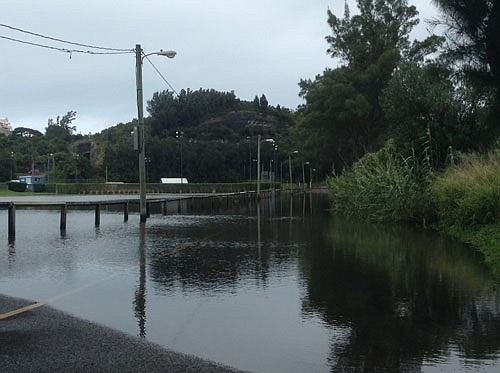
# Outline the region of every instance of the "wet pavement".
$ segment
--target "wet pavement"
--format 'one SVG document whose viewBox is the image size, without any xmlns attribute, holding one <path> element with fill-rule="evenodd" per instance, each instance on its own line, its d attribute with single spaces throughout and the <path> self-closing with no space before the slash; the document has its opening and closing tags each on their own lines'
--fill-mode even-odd
<svg viewBox="0 0 500 373">
<path fill-rule="evenodd" d="M 237 370 L 198 358 L 170 351 L 159 346 L 121 332 L 76 318 L 47 306 L 43 306 L 15 316 L 0 320 L 0 372 L 7 372 L 237 372 Z M 0 315 L 29 305 L 33 302 L 0 295 Z"/>
</svg>

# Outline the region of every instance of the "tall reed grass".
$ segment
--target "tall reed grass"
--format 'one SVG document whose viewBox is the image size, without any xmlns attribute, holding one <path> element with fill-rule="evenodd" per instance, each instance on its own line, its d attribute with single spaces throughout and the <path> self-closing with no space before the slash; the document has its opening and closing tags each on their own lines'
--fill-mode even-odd
<svg viewBox="0 0 500 373">
<path fill-rule="evenodd" d="M 430 199 L 429 186 L 431 178 L 431 172 L 429 164 L 426 159 L 419 161 L 415 155 L 405 158 L 398 155 L 392 142 L 388 142 L 382 149 L 375 153 L 367 154 L 350 169 L 339 176 L 332 176 L 327 179 L 327 184 L 330 193 L 333 209 L 344 214 L 360 216 L 365 219 L 373 221 L 423 221 L 428 217 L 431 203 Z"/>
<path fill-rule="evenodd" d="M 454 227 L 458 229 L 468 228 L 474 226 L 496 223 L 500 222 L 500 148 L 487 154 L 461 154 L 457 165 L 448 167 L 443 173 L 437 176 L 433 184 L 432 189 L 440 224 L 445 228 Z"/>
</svg>

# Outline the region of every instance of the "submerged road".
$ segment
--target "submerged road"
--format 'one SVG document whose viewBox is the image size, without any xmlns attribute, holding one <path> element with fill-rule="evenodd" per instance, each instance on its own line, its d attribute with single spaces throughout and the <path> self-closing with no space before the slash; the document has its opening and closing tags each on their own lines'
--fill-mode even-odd
<svg viewBox="0 0 500 373">
<path fill-rule="evenodd" d="M 47 305 L 0 321 L 0 372 L 9 372 L 205 372 L 237 372 L 237 370 L 195 357 L 173 352 L 139 338 L 127 335 L 123 333 L 79 319 L 54 309 Z M 33 303 L 28 301 L 0 295 L 0 315 L 24 307 Z"/>
</svg>

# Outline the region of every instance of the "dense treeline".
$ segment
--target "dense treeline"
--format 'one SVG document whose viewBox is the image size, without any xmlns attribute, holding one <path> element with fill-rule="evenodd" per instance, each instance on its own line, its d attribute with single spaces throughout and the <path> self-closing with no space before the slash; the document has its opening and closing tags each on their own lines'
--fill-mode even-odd
<svg viewBox="0 0 500 373">
<path fill-rule="evenodd" d="M 182 90 L 178 96 L 169 91 L 155 93 L 146 106 L 150 115 L 145 119 L 146 127 L 146 176 L 149 182 L 159 182 L 161 177 L 185 177 L 191 182 L 236 182 L 256 179 L 257 135 L 259 134 L 265 139 L 271 139 L 284 147 L 273 147 L 270 142 L 263 142 L 261 153 L 263 169 L 266 173 L 271 168 L 277 182 L 281 177 L 281 168 L 286 157 L 285 152 L 290 143 L 288 132 L 293 122 L 292 112 L 286 109 L 270 107 L 266 102 L 264 109 L 260 104 L 239 100 L 233 93 L 221 92 L 201 89 L 196 91 Z M 93 138 L 102 154 L 102 164 L 107 166 L 109 180 L 122 181 L 137 181 L 137 154 L 131 151 L 130 134 L 137 122 L 132 122 L 106 129 Z"/>
<path fill-rule="evenodd" d="M 301 110 L 297 128 L 301 134 L 311 133 L 320 134 L 308 139 L 311 149 L 329 149 L 329 154 L 322 150 L 323 162 L 332 162 L 333 175 L 327 180 L 335 210 L 379 221 L 413 221 L 426 225 L 430 223 L 444 231 L 480 246 L 499 269 L 500 194 L 498 173 L 498 144 L 500 103 L 500 8 L 497 0 L 459 1 L 435 0 L 442 13 L 441 20 L 434 22 L 446 28 L 445 37 L 432 36 L 422 41 L 409 42 L 409 34 L 418 21 L 416 9 L 404 0 L 357 0 L 358 14 L 351 16 L 347 5 L 343 19 L 328 13 L 332 35 L 327 37 L 330 53 L 344 62 L 339 68 L 326 70 L 313 81 L 301 81 L 301 87 L 306 103 Z"/>
<path fill-rule="evenodd" d="M 81 154 L 71 145 L 83 140 L 84 136 L 75 133 L 76 127 L 72 124 L 76 117 L 76 112 L 70 111 L 63 116 L 49 119 L 43 135 L 40 131 L 22 127 L 15 128 L 10 136 L 0 136 L 0 180 L 8 180 L 19 175 L 27 175 L 33 173 L 49 174 L 52 180 L 80 179 L 89 179 L 97 177 L 98 170 L 91 160 L 88 154 Z"/>
<path fill-rule="evenodd" d="M 193 181 L 241 181 L 255 178 L 256 139 L 259 134 L 265 139 L 274 139 L 275 143 L 264 141 L 262 148 L 264 171 L 272 170 L 280 180 L 283 168 L 286 172 L 290 157 L 294 176 L 301 176 L 304 163 L 314 171 L 314 178 L 321 179 L 332 173 L 340 174 L 366 155 L 384 148 L 388 142 L 397 159 L 411 159 L 420 169 L 439 170 L 454 161 L 460 151 L 483 151 L 491 147 L 497 137 L 499 104 L 498 41 L 498 7 L 496 1 L 459 2 L 442 0 L 434 1 L 442 11 L 443 22 L 450 31 L 444 36 L 432 35 L 423 40 L 410 40 L 410 33 L 419 22 L 417 9 L 405 0 L 358 0 L 355 13 L 346 5 L 342 18 L 328 10 L 326 20 L 332 32 L 326 37 L 328 53 L 340 63 L 334 68 L 327 68 L 312 80 L 301 80 L 299 84 L 304 103 L 296 112 L 270 105 L 265 95 L 256 95 L 253 101 L 242 101 L 232 92 L 219 92 L 212 89 L 183 90 L 177 95 L 169 91 L 158 92 L 147 102 L 146 135 L 147 174 L 150 181 L 157 182 L 162 177 L 184 176 Z M 0 163 L 0 178 L 9 179 L 12 168 L 17 173 L 25 173 L 34 168 L 52 171 L 56 179 L 100 179 L 107 175 L 109 180 L 135 182 L 138 178 L 137 155 L 132 149 L 130 134 L 137 122 L 119 124 L 90 137 L 76 136 L 73 124 L 76 113 L 70 111 L 64 116 L 48 122 L 45 134 L 25 128 L 17 128 L 11 137 L 1 138 Z M 82 157 L 79 149 L 87 140 L 93 148 Z"/>
<path fill-rule="evenodd" d="M 201 89 L 196 91 L 182 90 L 178 96 L 168 91 L 155 93 L 147 106 L 150 115 L 145 119 L 146 129 L 146 160 L 147 178 L 149 182 L 159 182 L 161 177 L 186 177 L 191 182 L 234 182 L 256 180 L 257 134 L 263 138 L 261 153 L 262 169 L 266 175 L 271 170 L 276 181 L 281 181 L 282 170 L 288 170 L 287 155 L 291 145 L 289 129 L 293 122 L 293 114 L 290 110 L 269 105 L 264 94 L 254 102 L 242 101 L 232 93 Z M 48 120 L 44 135 L 38 131 L 22 127 L 16 128 L 9 137 L 0 136 L 0 176 L 3 181 L 17 175 L 38 172 L 49 175 L 49 181 L 105 181 L 138 182 L 138 154 L 133 149 L 131 132 L 137 124 L 136 120 L 108 128 L 97 134 L 89 136 L 75 135 L 76 128 L 73 124 L 77 116 L 73 110 L 63 116 Z M 293 171 L 299 176 L 301 166 L 300 160 L 294 158 Z"/>
</svg>

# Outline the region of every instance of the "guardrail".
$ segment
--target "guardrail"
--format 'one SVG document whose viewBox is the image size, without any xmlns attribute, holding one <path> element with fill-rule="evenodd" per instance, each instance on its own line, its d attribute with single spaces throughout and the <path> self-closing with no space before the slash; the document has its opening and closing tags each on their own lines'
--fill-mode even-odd
<svg viewBox="0 0 500 373">
<path fill-rule="evenodd" d="M 67 219 L 67 212 L 69 208 L 93 207 L 95 211 L 94 220 L 95 227 L 100 227 L 101 206 L 123 206 L 123 218 L 125 222 L 129 220 L 129 206 L 132 204 L 140 204 L 139 198 L 132 199 L 120 199 L 106 200 L 84 201 L 38 201 L 0 202 L 0 208 L 8 209 L 8 240 L 9 244 L 14 244 L 16 237 L 16 209 L 21 208 L 56 208 L 60 209 L 60 229 L 61 235 L 66 235 Z M 247 203 L 260 198 L 266 198 L 273 193 L 280 193 L 280 190 L 274 191 L 269 190 L 267 191 L 262 191 L 260 197 L 257 196 L 255 191 L 245 192 L 212 194 L 182 195 L 166 198 L 148 198 L 146 202 L 148 218 L 150 215 L 151 205 L 160 204 L 162 214 L 167 216 L 167 207 L 168 203 L 177 202 L 177 212 L 181 213 L 181 202 L 186 200 L 191 201 L 200 200 L 202 208 L 211 208 L 225 206 L 230 207 L 232 204 L 239 203 L 243 200 Z"/>
</svg>

